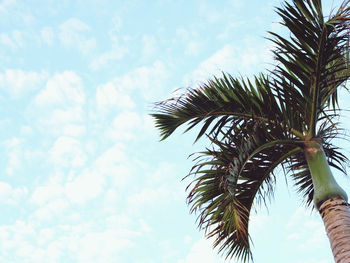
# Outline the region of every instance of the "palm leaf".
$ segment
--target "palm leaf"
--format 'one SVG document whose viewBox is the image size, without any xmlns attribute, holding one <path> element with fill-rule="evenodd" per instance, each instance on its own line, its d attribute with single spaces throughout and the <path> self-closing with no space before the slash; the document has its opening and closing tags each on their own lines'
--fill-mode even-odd
<svg viewBox="0 0 350 263">
<path fill-rule="evenodd" d="M 321 0 L 308 1 L 302 0 L 294 0 L 293 4 L 285 3 L 283 8 L 277 8 L 277 13 L 281 16 L 282 20 L 281 24 L 286 27 L 291 32 L 291 36 L 287 39 L 275 33 L 269 32 L 272 36 L 271 40 L 275 44 L 275 48 L 274 52 L 276 61 L 280 63 L 273 72 L 277 85 L 282 97 L 286 99 L 290 96 L 295 96 L 298 104 L 294 106 L 297 110 L 298 114 L 301 114 L 307 123 L 307 128 L 310 138 L 316 136 L 316 124 L 320 114 L 322 114 L 325 106 L 331 106 L 335 109 L 338 101 L 337 94 L 337 88 L 350 78 L 349 63 L 349 30 L 350 12 L 349 1 L 345 1 L 336 13 L 332 15 L 325 21 L 322 11 Z"/>
<path fill-rule="evenodd" d="M 187 201 L 192 205 L 191 212 L 199 212 L 198 220 L 199 227 L 206 230 L 207 236 L 215 238 L 214 246 L 218 246 L 220 251 L 225 253 L 228 258 L 234 256 L 245 261 L 251 258 L 250 246 L 248 230 L 250 213 L 254 203 L 266 202 L 267 198 L 272 197 L 275 179 L 273 171 L 279 165 L 284 163 L 286 159 L 303 150 L 298 143 L 285 137 L 285 133 L 276 125 L 252 120 L 235 126 L 228 132 L 223 132 L 223 138 L 218 139 L 210 138 L 214 149 L 208 149 L 196 158 L 197 162 L 193 167 L 190 174 L 196 177 L 190 185 L 191 189 Z"/>
<path fill-rule="evenodd" d="M 262 121 L 266 123 L 278 123 L 284 129 L 298 137 L 303 136 L 302 133 L 292 127 L 286 127 L 288 119 L 282 112 L 281 105 L 286 104 L 282 99 L 275 95 L 270 83 L 268 79 L 262 75 L 254 78 L 254 85 L 248 80 L 234 78 L 227 74 L 223 74 L 222 78 L 216 78 L 203 85 L 196 89 L 189 89 L 186 93 L 179 97 L 164 101 L 156 104 L 157 112 L 151 115 L 156 119 L 156 126 L 161 132 L 162 139 L 166 138 L 170 135 L 180 126 L 185 123 L 189 123 L 186 132 L 201 123 L 203 124 L 197 137 L 197 140 L 208 131 L 211 124 L 214 127 L 210 129 L 209 134 L 216 134 L 227 126 L 231 127 L 236 123 L 244 122 L 249 120 Z"/>
</svg>

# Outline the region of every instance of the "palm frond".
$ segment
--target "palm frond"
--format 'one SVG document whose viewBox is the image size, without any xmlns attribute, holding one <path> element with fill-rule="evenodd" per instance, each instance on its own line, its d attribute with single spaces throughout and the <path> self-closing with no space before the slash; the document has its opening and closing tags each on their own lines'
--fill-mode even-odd
<svg viewBox="0 0 350 263">
<path fill-rule="evenodd" d="M 236 126 L 232 128 L 229 134 L 225 133 L 224 138 L 218 139 L 210 138 L 213 144 L 213 148 L 199 154 L 197 161 L 190 174 L 196 177 L 190 185 L 191 189 L 187 201 L 192 205 L 191 212 L 199 212 L 198 220 L 199 227 L 206 230 L 207 236 L 215 238 L 214 246 L 218 246 L 220 252 L 224 252 L 228 258 L 234 256 L 245 261 L 251 259 L 250 240 L 248 233 L 249 219 L 253 203 L 257 204 L 264 202 L 272 196 L 275 182 L 274 169 L 290 157 L 302 150 L 299 144 L 293 140 L 286 139 L 279 126 L 267 125 L 263 122 L 251 121 Z"/>
<path fill-rule="evenodd" d="M 207 132 L 210 134 L 216 134 L 226 126 L 231 126 L 242 121 L 252 120 L 279 123 L 284 126 L 283 113 L 280 105 L 284 103 L 279 100 L 278 96 L 274 96 L 269 80 L 262 75 L 254 78 L 254 84 L 247 80 L 234 78 L 227 74 L 223 74 L 223 78 L 215 78 L 212 80 L 196 89 L 191 89 L 183 95 L 177 98 L 173 98 L 156 104 L 157 113 L 151 114 L 156 120 L 156 127 L 160 129 L 163 140 L 170 135 L 180 126 L 185 123 L 188 123 L 187 131 L 202 122 L 202 127 L 198 134 L 197 139 Z M 300 136 L 303 134 L 293 131 Z M 210 124 L 213 127 L 209 130 Z"/>
<path fill-rule="evenodd" d="M 277 13 L 281 16 L 282 20 L 281 24 L 287 28 L 292 33 L 288 39 L 275 33 L 269 32 L 272 36 L 271 40 L 275 45 L 274 55 L 278 64 L 272 75 L 276 78 L 277 89 L 279 89 L 282 97 L 287 100 L 291 96 L 295 96 L 297 102 L 294 106 L 299 114 L 303 116 L 307 123 L 307 128 L 311 137 L 316 136 L 316 125 L 319 115 L 327 105 L 335 109 L 338 101 L 337 94 L 337 88 L 350 78 L 349 58 L 349 51 L 350 29 L 349 25 L 350 17 L 350 12 L 349 1 L 345 1 L 335 14 L 330 16 L 328 20 L 326 21 L 322 12 L 321 0 L 306 1 L 304 0 L 294 0 L 292 4 L 285 2 L 284 8 L 277 8 Z"/>
</svg>

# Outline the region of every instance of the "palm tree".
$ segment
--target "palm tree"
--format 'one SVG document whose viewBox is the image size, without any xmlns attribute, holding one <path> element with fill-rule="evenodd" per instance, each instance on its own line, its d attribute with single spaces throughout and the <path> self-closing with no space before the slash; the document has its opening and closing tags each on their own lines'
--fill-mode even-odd
<svg viewBox="0 0 350 263">
<path fill-rule="evenodd" d="M 221 77 L 214 78 L 197 88 L 187 90 L 183 95 L 156 104 L 156 112 L 152 114 L 161 133 L 162 139 L 168 138 L 179 126 L 188 123 L 187 131 L 196 126 L 201 125 L 196 141 L 205 134 L 212 145 L 197 155 L 195 163 L 190 173 L 194 178 L 191 184 L 188 199 L 192 212 L 198 212 L 199 227 L 206 230 L 207 237 L 215 237 L 214 245 L 228 257 L 234 256 L 246 262 L 252 259 L 248 229 L 250 214 L 253 206 L 266 201 L 273 194 L 275 179 L 282 175 L 291 177 L 308 206 L 317 208 L 322 216 L 336 262 L 350 262 L 350 212 L 346 194 L 333 177 L 330 166 L 345 173 L 344 165 L 348 160 L 332 142 L 334 138 L 345 137 L 336 120 L 339 116 L 338 97 L 339 88 L 344 87 L 350 76 L 349 62 L 350 20 L 350 0 L 344 1 L 337 11 L 327 17 L 323 15 L 321 0 L 295 0 L 290 3 L 286 2 L 276 10 L 282 20 L 281 24 L 289 30 L 290 36 L 286 38 L 273 32 L 269 32 L 274 46 L 275 68 L 267 74 L 261 74 L 250 79 L 236 78 L 224 73 Z M 283 173 L 276 174 L 277 167 L 282 167 Z"/>
</svg>

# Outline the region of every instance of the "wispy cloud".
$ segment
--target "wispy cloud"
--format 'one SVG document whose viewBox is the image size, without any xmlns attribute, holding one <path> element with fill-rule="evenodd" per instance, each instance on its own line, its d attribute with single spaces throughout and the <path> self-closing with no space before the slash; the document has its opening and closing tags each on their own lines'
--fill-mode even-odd
<svg viewBox="0 0 350 263">
<path fill-rule="evenodd" d="M 109 64 L 110 63 L 121 59 L 127 54 L 128 50 L 126 47 L 118 45 L 114 45 L 112 49 L 101 54 L 99 54 L 95 59 L 94 58 L 90 64 L 90 68 L 93 70 L 97 70 Z"/>
<path fill-rule="evenodd" d="M 41 89 L 48 77 L 48 73 L 44 71 L 39 72 L 31 71 L 27 71 L 20 69 L 7 69 L 2 73 L 0 73 L 0 88 L 4 89 L 8 93 L 12 96 L 16 98 L 24 96 L 31 92 Z"/>
<path fill-rule="evenodd" d="M 72 71 L 63 71 L 65 72 L 55 74 L 47 80 L 45 87 L 40 90 L 33 100 L 32 107 L 28 110 L 37 123 L 37 128 L 40 130 L 50 130 L 55 134 L 62 134 L 71 135 L 84 133 L 85 129 L 82 125 L 82 122 L 84 118 L 84 111 L 83 107 L 85 103 L 86 98 L 82 81 L 78 75 Z M 35 110 L 40 110 L 44 112 L 38 116 L 34 114 Z"/>
<path fill-rule="evenodd" d="M 239 47 L 232 45 L 225 45 L 209 57 L 200 63 L 196 69 L 189 75 L 185 76 L 184 82 L 188 85 L 194 80 L 200 82 L 205 81 L 213 76 L 220 76 L 222 72 L 227 72 L 233 75 L 239 77 L 241 73 L 245 76 L 250 76 L 255 73 L 256 73 L 257 69 L 261 69 L 269 63 L 270 59 L 268 49 L 266 49 L 264 45 L 259 46 L 259 48 L 254 48 L 251 46 Z"/>
<path fill-rule="evenodd" d="M 96 39 L 93 37 L 89 37 L 88 34 L 91 29 L 89 25 L 80 20 L 76 18 L 71 18 L 62 23 L 59 27 L 59 39 L 63 45 L 69 48 L 76 48 L 80 52 L 86 56 L 91 50 L 95 48 L 96 44 Z"/>
<path fill-rule="evenodd" d="M 208 263 L 216 263 L 220 262 L 221 263 L 228 262 L 230 261 L 225 261 L 219 258 L 213 250 L 212 247 L 212 241 L 207 239 L 203 238 L 194 243 L 190 249 L 189 253 L 187 255 L 184 259 L 179 260 L 177 263 L 191 263 L 195 262 Z"/>
<path fill-rule="evenodd" d="M 328 241 L 323 224 L 320 217 L 316 214 L 312 214 L 304 208 L 300 206 L 295 212 L 290 220 L 287 224 L 287 230 L 288 234 L 287 239 L 293 242 L 297 245 L 298 249 L 314 248 L 314 249 L 323 247 L 328 245 Z"/>
<path fill-rule="evenodd" d="M 2 0 L 2 2 L 0 4 L 0 12 L 7 12 L 9 7 L 13 6 L 16 2 L 16 0 Z"/>
<path fill-rule="evenodd" d="M 40 32 L 41 38 L 44 43 L 50 46 L 51 45 L 52 45 L 54 41 L 54 37 L 55 37 L 53 29 L 50 27 L 46 26 L 42 28 Z"/>
</svg>

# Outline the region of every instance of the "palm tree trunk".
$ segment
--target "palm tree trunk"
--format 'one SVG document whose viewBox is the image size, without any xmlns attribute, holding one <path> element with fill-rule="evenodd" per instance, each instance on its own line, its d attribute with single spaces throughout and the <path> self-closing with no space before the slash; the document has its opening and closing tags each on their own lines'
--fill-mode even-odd
<svg viewBox="0 0 350 263">
<path fill-rule="evenodd" d="M 333 176 L 328 163 L 327 159 L 320 141 L 316 139 L 312 139 L 305 144 L 305 155 L 311 174 L 314 190 L 314 202 L 316 207 L 319 211 L 323 220 L 325 227 L 331 246 L 334 258 L 336 263 L 350 263 L 350 212 L 349 205 L 347 202 L 347 195 L 343 189 L 338 185 Z"/>
<path fill-rule="evenodd" d="M 314 191 L 314 195 L 313 197 L 316 208 L 319 209 L 321 204 L 327 200 L 340 196 L 347 200 L 347 195 L 345 191 L 339 186 L 334 177 L 330 169 L 328 161 L 323 149 L 322 145 L 319 139 L 315 138 L 306 142 L 305 143 L 305 155 L 311 175 L 313 184 Z"/>
<path fill-rule="evenodd" d="M 334 257 L 336 263 L 350 263 L 350 213 L 349 204 L 341 197 L 335 197 L 337 198 L 332 198 L 322 203 L 319 209 L 319 211 L 323 220 L 325 227 L 331 246 Z"/>
</svg>

